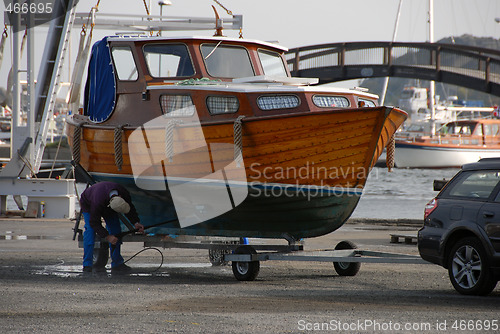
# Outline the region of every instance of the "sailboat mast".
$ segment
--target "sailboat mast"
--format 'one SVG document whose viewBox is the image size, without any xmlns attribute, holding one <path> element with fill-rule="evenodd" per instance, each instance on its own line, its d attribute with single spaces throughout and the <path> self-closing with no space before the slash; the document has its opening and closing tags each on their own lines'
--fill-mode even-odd
<svg viewBox="0 0 500 334">
<path fill-rule="evenodd" d="M 430 95 L 430 99 L 431 123 L 431 135 L 434 136 L 436 131 L 435 122 L 435 83 L 434 81 L 430 81 L 430 89 L 429 93 Z M 429 0 L 429 43 L 434 43 L 434 13 L 433 8 L 434 0 Z"/>
<path fill-rule="evenodd" d="M 397 15 L 396 19 L 393 33 L 392 42 L 395 42 L 397 34 L 400 18 L 401 11 L 402 5 L 403 0 L 400 0 L 399 3 Z M 385 77 L 381 98 L 380 105 L 384 105 L 389 82 L 389 77 Z"/>
</svg>

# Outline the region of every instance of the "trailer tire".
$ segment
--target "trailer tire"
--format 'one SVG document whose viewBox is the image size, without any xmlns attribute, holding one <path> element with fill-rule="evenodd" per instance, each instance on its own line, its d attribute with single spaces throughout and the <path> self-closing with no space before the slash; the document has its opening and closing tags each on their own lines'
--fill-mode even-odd
<svg viewBox="0 0 500 334">
<path fill-rule="evenodd" d="M 260 270 L 260 261 L 242 262 L 236 261 L 232 261 L 232 267 L 233 273 L 236 279 L 240 281 L 252 281 L 256 279 Z M 247 245 L 237 247 L 233 254 L 257 254 L 254 248 Z"/>
<path fill-rule="evenodd" d="M 356 262 L 333 262 L 334 267 L 339 276 L 355 276 L 359 271 L 362 263 Z M 357 246 L 353 242 L 345 240 L 340 242 L 336 245 L 335 250 L 353 249 L 357 249 Z"/>
<path fill-rule="evenodd" d="M 103 240 L 100 241 L 100 246 L 98 247 L 94 247 L 93 256 L 93 267 L 96 268 L 102 268 L 106 266 L 109 258 L 109 243 Z"/>
</svg>

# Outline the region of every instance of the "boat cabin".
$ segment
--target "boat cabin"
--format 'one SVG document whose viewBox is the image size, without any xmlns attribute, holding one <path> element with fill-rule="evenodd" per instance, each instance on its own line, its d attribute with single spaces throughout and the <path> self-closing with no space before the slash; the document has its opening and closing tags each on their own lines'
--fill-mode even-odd
<svg viewBox="0 0 500 334">
<path fill-rule="evenodd" d="M 83 113 L 94 123 L 108 123 L 112 126 L 121 125 L 137 126 L 162 115 L 170 117 L 187 117 L 196 112 L 201 122 L 217 122 L 231 120 L 241 115 L 254 117 L 305 112 L 323 111 L 333 108 L 377 107 L 378 96 L 359 90 L 349 90 L 317 85 L 318 79 L 291 78 L 284 53 L 288 49 L 266 42 L 220 37 L 188 37 L 184 38 L 146 37 L 107 37 L 93 45 L 89 67 Z"/>
</svg>

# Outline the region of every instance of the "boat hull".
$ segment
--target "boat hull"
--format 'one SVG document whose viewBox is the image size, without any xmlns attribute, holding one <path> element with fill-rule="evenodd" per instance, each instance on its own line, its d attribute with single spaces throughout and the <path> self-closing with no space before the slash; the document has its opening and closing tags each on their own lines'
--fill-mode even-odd
<svg viewBox="0 0 500 334">
<path fill-rule="evenodd" d="M 463 164 L 475 162 L 482 158 L 500 157 L 500 149 L 485 149 L 468 147 L 434 146 L 416 143 L 400 143 L 396 142 L 396 150 L 395 159 L 396 167 L 401 168 L 460 168 Z"/>
<path fill-rule="evenodd" d="M 243 120 L 242 133 L 243 178 L 239 177 L 233 163 L 235 139 L 232 122 L 203 124 L 201 135 L 188 126 L 175 127 L 173 136 L 179 139 L 172 144 L 174 152 L 185 152 L 180 161 L 175 154 L 172 159 L 165 158 L 165 138 L 169 136 L 164 126 L 141 131 L 147 139 L 147 145 L 133 148 L 133 144 L 141 141 L 133 133 L 137 128 L 125 129 L 122 142 L 121 168 L 115 165 L 114 128 L 96 125 L 83 125 L 79 147 L 82 166 L 98 181 L 113 181 L 123 184 L 130 192 L 141 219 L 146 227 L 178 218 L 167 178 L 183 178 L 197 182 L 220 169 L 225 169 L 225 176 L 247 190 L 244 195 L 231 209 L 211 216 L 206 220 L 195 224 L 183 225 L 178 222 L 172 222 L 153 229 L 153 233 L 273 238 L 281 238 L 287 234 L 295 238 L 315 237 L 334 231 L 344 224 L 356 207 L 369 173 L 392 135 L 406 118 L 406 113 L 394 108 L 377 107 L 284 115 L 273 117 L 248 117 Z M 141 177 L 159 178 L 159 189 L 138 186 L 133 162 L 140 164 Z M 75 142 L 73 135 L 78 122 L 69 119 L 68 135 L 72 148 Z M 198 149 L 204 140 L 209 153 Z M 210 205 L 194 205 L 193 216 L 196 210 Z M 208 164 L 203 162 L 203 155 L 210 157 Z M 155 166 L 149 166 L 152 160 L 157 162 Z M 229 189 L 232 185 L 222 184 Z"/>
<path fill-rule="evenodd" d="M 327 190 L 317 187 L 298 187 L 294 185 L 275 184 L 271 185 L 258 183 L 248 184 L 248 196 L 237 207 L 211 219 L 191 226 L 181 227 L 177 219 L 176 210 L 169 191 L 148 191 L 137 187 L 133 178 L 120 175 L 98 174 L 92 174 L 97 181 L 110 181 L 119 183 L 125 186 L 131 194 L 134 205 L 140 214 L 141 222 L 147 227 L 169 221 L 169 223 L 148 229 L 148 233 L 182 235 L 194 235 L 236 237 L 281 238 L 287 236 L 297 239 L 322 235 L 332 232 L 341 227 L 349 217 L 355 208 L 362 193 L 361 189 L 333 189 Z M 199 202 L 196 207 L 200 211 L 204 209 L 203 204 Z"/>
</svg>

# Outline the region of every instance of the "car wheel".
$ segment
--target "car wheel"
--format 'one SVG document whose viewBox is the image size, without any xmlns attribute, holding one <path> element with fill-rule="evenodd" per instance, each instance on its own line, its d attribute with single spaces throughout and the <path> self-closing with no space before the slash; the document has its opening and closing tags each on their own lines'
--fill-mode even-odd
<svg viewBox="0 0 500 334">
<path fill-rule="evenodd" d="M 487 255 L 480 241 L 476 238 L 463 238 L 454 244 L 451 250 L 448 260 L 448 269 L 449 277 L 453 286 L 459 293 L 467 295 L 488 295 L 495 287 L 497 282 L 494 278 L 491 272 Z"/>
</svg>

